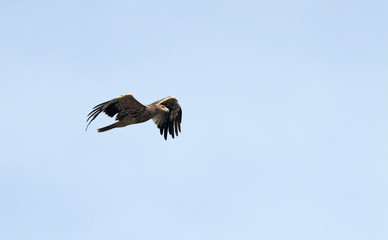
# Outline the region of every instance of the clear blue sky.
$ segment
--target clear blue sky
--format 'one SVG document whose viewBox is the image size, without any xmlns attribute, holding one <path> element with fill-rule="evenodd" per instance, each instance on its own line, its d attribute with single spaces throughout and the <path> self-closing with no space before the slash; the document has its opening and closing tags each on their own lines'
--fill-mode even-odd
<svg viewBox="0 0 388 240">
<path fill-rule="evenodd" d="M 3 1 L 0 10 L 1 149 L 0 154 L 0 239 L 9 240 L 90 240 L 132 239 L 205 240 L 228 239 L 321 240 L 383 240 L 388 239 L 388 26 L 386 1 L 213 1 Z M 149 122 L 99 134 L 95 130 L 114 121 L 103 114 L 84 132 L 86 116 L 95 105 L 126 93 L 132 93 L 140 101 L 146 104 L 171 95 L 177 97 L 183 109 L 182 133 L 176 139 L 163 140 L 153 122 Z"/>
</svg>

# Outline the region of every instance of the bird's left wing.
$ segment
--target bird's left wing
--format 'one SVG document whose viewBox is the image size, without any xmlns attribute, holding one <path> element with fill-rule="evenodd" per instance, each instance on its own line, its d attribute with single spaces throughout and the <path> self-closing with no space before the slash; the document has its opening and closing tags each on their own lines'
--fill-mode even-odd
<svg viewBox="0 0 388 240">
<path fill-rule="evenodd" d="M 100 104 L 94 107 L 92 111 L 88 114 L 86 131 L 92 121 L 102 112 L 106 113 L 110 117 L 114 117 L 117 113 L 116 120 L 122 120 L 125 116 L 129 114 L 143 111 L 146 107 L 134 98 L 132 94 L 125 94 L 106 102 Z"/>
<path fill-rule="evenodd" d="M 165 136 L 164 137 L 167 141 L 167 136 L 169 132 L 173 139 L 175 135 L 178 136 L 178 131 L 181 132 L 182 110 L 179 104 L 177 99 L 175 97 L 169 96 L 151 104 L 152 105 L 163 105 L 169 109 L 169 112 L 164 113 L 156 115 L 153 119 L 153 120 L 157 126 L 160 130 L 160 134 Z"/>
</svg>

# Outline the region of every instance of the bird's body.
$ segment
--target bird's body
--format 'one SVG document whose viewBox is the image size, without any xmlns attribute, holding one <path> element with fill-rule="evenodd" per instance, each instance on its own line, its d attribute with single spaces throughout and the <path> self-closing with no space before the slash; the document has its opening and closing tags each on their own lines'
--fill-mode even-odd
<svg viewBox="0 0 388 240">
<path fill-rule="evenodd" d="M 89 121 L 87 127 L 102 111 L 110 117 L 116 116 L 117 122 L 102 128 L 98 129 L 98 132 L 104 132 L 114 128 L 123 127 L 133 124 L 145 122 L 152 119 L 160 130 L 160 132 L 166 140 L 168 132 L 174 139 L 174 135 L 178 135 L 178 131 L 181 131 L 180 125 L 182 117 L 182 111 L 180 105 L 175 97 L 167 97 L 160 100 L 149 105 L 143 105 L 134 98 L 132 94 L 126 94 L 109 101 L 102 103 L 94 107 L 92 111 L 88 115 L 87 121 Z"/>
</svg>

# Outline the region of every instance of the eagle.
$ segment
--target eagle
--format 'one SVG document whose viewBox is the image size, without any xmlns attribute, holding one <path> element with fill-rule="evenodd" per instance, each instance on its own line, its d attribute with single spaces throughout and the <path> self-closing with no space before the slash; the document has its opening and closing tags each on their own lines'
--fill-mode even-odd
<svg viewBox="0 0 388 240">
<path fill-rule="evenodd" d="M 156 125 L 160 129 L 160 133 L 167 141 L 168 132 L 173 139 L 175 135 L 178 136 L 178 131 L 181 132 L 182 110 L 176 98 L 172 96 L 167 97 L 148 105 L 144 105 L 134 98 L 132 94 L 128 93 L 108 101 L 102 103 L 94 107 L 92 111 L 88 114 L 86 122 L 88 123 L 85 131 L 86 131 L 91 122 L 102 112 L 103 112 L 110 117 L 115 117 L 116 122 L 108 126 L 97 129 L 98 132 L 104 132 L 114 128 L 123 127 L 133 124 L 142 123 L 152 119 Z"/>
</svg>

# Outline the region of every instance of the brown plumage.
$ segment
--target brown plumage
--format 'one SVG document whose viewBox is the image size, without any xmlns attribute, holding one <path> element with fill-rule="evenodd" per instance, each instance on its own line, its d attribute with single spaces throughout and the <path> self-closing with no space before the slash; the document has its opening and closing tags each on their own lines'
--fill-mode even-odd
<svg viewBox="0 0 388 240">
<path fill-rule="evenodd" d="M 178 131 L 181 132 L 182 110 L 176 98 L 171 96 L 162 99 L 149 105 L 144 105 L 135 99 L 132 94 L 126 94 L 109 101 L 102 103 L 94 107 L 92 111 L 88 114 L 86 131 L 92 121 L 102 112 L 106 113 L 109 117 L 113 117 L 116 115 L 117 122 L 102 128 L 96 129 L 100 132 L 104 132 L 119 127 L 124 127 L 128 125 L 145 122 L 152 119 L 160 130 L 160 134 L 167 140 L 168 132 L 174 139 L 174 135 L 178 136 Z"/>
</svg>

